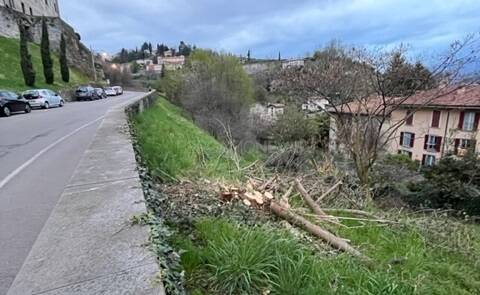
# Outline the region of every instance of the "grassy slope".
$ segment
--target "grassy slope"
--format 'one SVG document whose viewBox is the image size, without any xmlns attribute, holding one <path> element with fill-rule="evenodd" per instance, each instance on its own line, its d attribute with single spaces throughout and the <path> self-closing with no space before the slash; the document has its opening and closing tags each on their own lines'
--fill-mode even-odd
<svg viewBox="0 0 480 295">
<path fill-rule="evenodd" d="M 331 256 L 319 255 L 305 244 L 282 231 L 270 228 L 238 226 L 233 221 L 212 219 L 197 221 L 195 240 L 191 241 L 192 233 L 180 233 L 173 241 L 177 248 L 182 250 L 182 261 L 192 294 L 261 294 L 261 290 L 268 288 L 274 294 L 460 294 L 480 294 L 480 226 L 451 221 L 443 217 L 425 218 L 422 223 L 398 214 L 395 219 L 403 220 L 399 225 L 381 226 L 361 223 L 357 221 L 345 222 L 350 228 L 330 228 L 341 236 L 351 240 L 353 245 L 374 261 L 369 265 L 345 254 Z M 165 175 L 180 176 L 224 177 L 232 175 L 233 164 L 226 156 L 224 147 L 181 115 L 181 111 L 162 98 L 155 107 L 136 118 L 135 125 L 141 152 L 148 165 L 157 175 L 165 179 Z M 468 248 L 462 254 L 461 247 Z M 435 225 L 432 231 L 425 231 Z"/>
<path fill-rule="evenodd" d="M 229 178 L 237 175 L 234 163 L 230 157 L 231 153 L 221 144 L 205 132 L 200 129 L 192 122 L 181 115 L 180 109 L 161 98 L 155 107 L 138 116 L 135 121 L 136 134 L 143 158 L 152 173 L 157 177 L 167 180 L 174 178 L 186 176 L 201 177 L 220 177 Z"/>
<path fill-rule="evenodd" d="M 20 65 L 19 46 L 19 40 L 15 39 L 0 37 L 0 88 L 16 91 L 22 91 L 29 88 L 24 83 L 23 76 Z M 30 43 L 29 47 L 29 51 L 32 56 L 32 59 L 36 73 L 36 88 L 47 88 L 57 90 L 67 87 L 88 82 L 88 78 L 83 75 L 74 69 L 70 69 L 70 81 L 68 84 L 64 83 L 61 79 L 60 69 L 58 56 L 53 55 L 55 81 L 54 85 L 46 85 L 43 73 L 43 68 L 41 60 L 40 49 L 38 45 Z"/>
</svg>

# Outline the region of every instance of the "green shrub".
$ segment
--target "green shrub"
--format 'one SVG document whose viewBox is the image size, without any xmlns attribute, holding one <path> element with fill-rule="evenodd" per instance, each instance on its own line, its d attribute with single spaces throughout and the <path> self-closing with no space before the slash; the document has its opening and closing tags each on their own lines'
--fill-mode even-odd
<svg viewBox="0 0 480 295">
<path fill-rule="evenodd" d="M 449 157 L 440 160 L 438 164 L 432 167 L 426 168 L 424 171 L 425 181 L 409 185 L 412 192 L 405 198 L 408 202 L 416 206 L 424 206 L 430 208 L 435 208 L 452 209 L 464 212 L 470 215 L 475 215 L 480 216 L 480 161 L 475 154 L 470 153 L 461 159 Z"/>
</svg>

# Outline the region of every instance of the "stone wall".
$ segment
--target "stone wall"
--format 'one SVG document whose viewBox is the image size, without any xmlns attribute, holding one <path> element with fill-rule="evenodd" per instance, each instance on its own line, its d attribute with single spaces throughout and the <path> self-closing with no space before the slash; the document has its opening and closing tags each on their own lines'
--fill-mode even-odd
<svg viewBox="0 0 480 295">
<path fill-rule="evenodd" d="M 36 16 L 59 17 L 59 9 L 57 0 L 0 0 L 0 6 L 7 7 L 26 14 Z"/>
<path fill-rule="evenodd" d="M 76 68 L 88 76 L 93 77 L 92 55 L 89 49 L 80 42 L 79 36 L 71 26 L 58 17 L 46 17 L 51 45 L 51 50 L 58 52 L 60 45 L 61 34 L 64 34 L 67 44 L 67 56 L 70 67 Z M 39 44 L 41 40 L 42 22 L 42 17 L 29 16 L 12 10 L 0 5 L 0 36 L 12 38 L 19 38 L 19 30 L 18 23 L 22 23 L 26 28 L 29 35 L 30 41 Z"/>
</svg>

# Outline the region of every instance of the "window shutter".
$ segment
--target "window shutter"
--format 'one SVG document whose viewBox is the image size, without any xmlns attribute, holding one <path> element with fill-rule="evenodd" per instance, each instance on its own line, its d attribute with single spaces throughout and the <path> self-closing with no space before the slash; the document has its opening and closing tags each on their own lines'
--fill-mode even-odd
<svg viewBox="0 0 480 295">
<path fill-rule="evenodd" d="M 425 166 L 426 160 L 426 155 L 423 155 L 422 158 L 422 166 Z"/>
<path fill-rule="evenodd" d="M 464 120 L 465 114 L 465 112 L 461 112 L 460 115 L 459 123 L 458 125 L 458 129 L 463 129 Z"/>
<path fill-rule="evenodd" d="M 426 135 L 425 134 L 424 148 L 424 150 L 427 150 L 428 144 L 427 146 L 428 142 L 428 137 L 430 136 Z"/>
<path fill-rule="evenodd" d="M 460 139 L 455 139 L 455 153 L 456 153 L 460 145 Z"/>
<path fill-rule="evenodd" d="M 411 136 L 410 147 L 413 148 L 414 147 L 415 135 L 416 134 L 412 134 Z"/>
<path fill-rule="evenodd" d="M 440 119 L 441 112 L 436 110 L 434 111 L 433 112 L 432 123 L 432 127 L 438 128 L 439 127 Z"/>
<path fill-rule="evenodd" d="M 404 133 L 405 132 L 401 132 L 400 135 L 400 146 L 402 146 L 403 145 Z"/>
<path fill-rule="evenodd" d="M 435 148 L 436 152 L 440 152 L 441 150 L 442 137 L 436 137 L 435 146 Z"/>
<path fill-rule="evenodd" d="M 480 118 L 480 113 L 477 112 L 475 115 L 474 128 L 476 130 L 478 129 Z"/>
<path fill-rule="evenodd" d="M 471 147 L 472 152 L 475 153 L 476 151 L 477 140 L 472 140 Z"/>
<path fill-rule="evenodd" d="M 413 115 L 412 111 L 408 110 L 406 114 L 407 118 L 406 119 L 406 125 L 412 125 L 413 123 Z"/>
</svg>

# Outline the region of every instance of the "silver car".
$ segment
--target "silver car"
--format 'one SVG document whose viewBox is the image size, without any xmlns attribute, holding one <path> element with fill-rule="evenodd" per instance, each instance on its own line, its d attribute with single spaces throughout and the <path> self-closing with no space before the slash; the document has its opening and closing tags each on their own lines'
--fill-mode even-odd
<svg viewBox="0 0 480 295">
<path fill-rule="evenodd" d="M 51 107 L 62 107 L 65 102 L 63 98 L 58 94 L 48 89 L 36 89 L 34 90 L 28 90 L 22 93 L 23 97 L 28 100 L 29 103 L 32 108 L 40 108 L 47 109 Z"/>
</svg>

